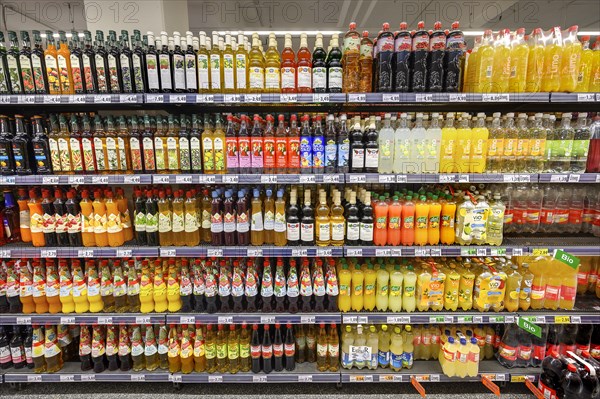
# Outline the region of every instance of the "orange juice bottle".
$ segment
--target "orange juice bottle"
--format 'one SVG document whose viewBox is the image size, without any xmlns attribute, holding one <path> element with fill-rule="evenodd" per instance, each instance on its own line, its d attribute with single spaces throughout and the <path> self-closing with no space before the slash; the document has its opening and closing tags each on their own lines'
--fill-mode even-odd
<svg viewBox="0 0 600 399">
<path fill-rule="evenodd" d="M 374 207 L 375 219 L 374 233 L 373 240 L 374 244 L 378 246 L 382 246 L 386 245 L 387 241 L 388 217 L 388 209 L 389 207 L 386 201 L 384 196 L 380 196 L 378 201 Z"/>
<path fill-rule="evenodd" d="M 35 312 L 39 314 L 43 314 L 48 312 L 49 306 L 46 297 L 46 279 L 45 270 L 39 261 L 34 261 L 33 266 L 33 300 L 35 304 Z"/>
<path fill-rule="evenodd" d="M 33 278 L 30 264 L 25 260 L 21 260 L 19 270 L 19 290 L 20 300 L 23 306 L 22 309 L 23 313 L 28 314 L 33 313 L 36 309 L 36 304 L 33 298 Z"/>
<path fill-rule="evenodd" d="M 104 200 L 101 195 L 101 191 L 97 190 L 94 195 L 93 207 L 94 211 L 94 237 L 96 245 L 100 247 L 104 247 L 108 246 L 107 219 L 106 212 L 106 206 Z"/>
<path fill-rule="evenodd" d="M 73 300 L 75 307 L 75 313 L 86 313 L 89 309 L 89 304 L 87 294 L 88 294 L 87 283 L 87 275 L 84 271 L 79 260 L 75 259 L 72 263 L 72 272 L 73 280 L 72 287 Z"/>
<path fill-rule="evenodd" d="M 530 37 L 529 42 L 529 51 L 527 65 L 526 92 L 538 92 L 541 90 L 542 82 L 542 78 L 544 70 L 544 64 L 545 50 L 543 37 L 541 28 L 536 28 Z"/>
<path fill-rule="evenodd" d="M 415 241 L 415 205 L 412 201 L 412 196 L 407 196 L 406 200 L 402 206 L 401 231 L 401 239 L 402 245 L 413 245 Z"/>
<path fill-rule="evenodd" d="M 45 246 L 45 240 L 43 230 L 43 215 L 44 213 L 41 205 L 41 201 L 37 197 L 36 191 L 32 188 L 29 192 L 30 201 L 27 204 L 29 209 L 30 217 L 30 227 L 31 235 L 33 246 L 38 247 Z"/>
<path fill-rule="evenodd" d="M 546 43 L 544 53 L 544 69 L 541 90 L 543 92 L 554 92 L 559 91 L 561 84 L 560 74 L 561 70 L 563 49 L 560 27 L 554 27 L 550 33 L 545 38 Z"/>
<path fill-rule="evenodd" d="M 56 264 L 55 264 L 53 259 L 47 259 L 46 262 L 46 298 L 49 305 L 49 313 L 55 314 L 61 311 L 62 307 L 60 296 L 60 281 Z"/>
<path fill-rule="evenodd" d="M 415 217 L 416 221 L 415 225 L 414 242 L 415 245 L 426 245 L 428 240 L 428 222 L 429 210 L 430 206 L 428 202 L 426 202 L 426 196 L 421 196 L 416 204 L 415 211 Z"/>
<path fill-rule="evenodd" d="M 59 262 L 59 281 L 60 287 L 59 298 L 62 305 L 62 313 L 66 314 L 71 313 L 75 311 L 75 305 L 73 297 L 73 284 L 71 272 L 67 263 L 64 259 Z"/>
<path fill-rule="evenodd" d="M 536 259 L 530 263 L 530 271 L 533 276 L 531 286 L 531 298 L 530 305 L 531 309 L 536 310 L 543 309 L 545 301 L 546 282 L 547 280 L 544 274 L 544 265 L 542 261 L 544 259 L 540 257 Z"/>
<path fill-rule="evenodd" d="M 84 190 L 81 195 L 82 198 L 79 205 L 80 205 L 82 218 L 82 242 L 85 247 L 91 247 L 96 245 L 95 240 L 95 219 L 93 205 L 89 198 L 89 192 L 86 190 Z"/>
<path fill-rule="evenodd" d="M 89 305 L 89 311 L 95 313 L 103 311 L 104 305 L 101 295 L 101 279 L 98 273 L 98 270 L 94 260 L 88 260 L 86 264 L 87 280 L 87 298 Z"/>
<path fill-rule="evenodd" d="M 153 287 L 153 278 L 151 269 L 147 260 L 142 261 L 142 265 L 140 281 L 140 290 L 139 294 L 140 308 L 141 313 L 149 313 L 154 310 Z"/>
<path fill-rule="evenodd" d="M 398 196 L 393 196 L 393 199 L 388 209 L 389 220 L 388 222 L 387 241 L 387 245 L 398 246 L 401 241 L 401 219 L 402 205 L 399 201 Z"/>
<path fill-rule="evenodd" d="M 510 312 L 515 312 L 519 309 L 520 293 L 521 285 L 523 277 L 518 271 L 517 265 L 513 265 L 511 273 L 507 276 L 504 303 L 505 309 Z"/>
<path fill-rule="evenodd" d="M 118 208 L 118 203 L 113 200 L 113 195 L 112 191 L 108 191 L 106 197 L 105 208 L 106 206 L 107 232 L 108 245 L 112 247 L 118 246 L 122 246 L 124 243 L 124 236 L 122 224 L 121 219 L 121 215 Z"/>
<path fill-rule="evenodd" d="M 582 43 L 577 39 L 578 27 L 577 25 L 569 27 L 567 36 L 563 41 L 563 51 L 560 74 L 560 92 L 575 92 L 577 85 L 582 53 Z"/>
<path fill-rule="evenodd" d="M 133 228 L 131 218 L 128 207 L 128 203 L 127 198 L 124 197 L 124 193 L 122 188 L 117 188 L 117 195 L 115 198 L 117 202 L 119 211 L 121 215 L 121 219 L 123 230 L 124 240 L 125 242 L 129 241 L 133 239 Z"/>
<path fill-rule="evenodd" d="M 441 209 L 441 220 L 440 237 L 441 244 L 452 245 L 455 240 L 455 226 L 454 228 L 456 209 L 456 203 L 453 198 L 449 193 L 446 197 L 446 201 L 442 204 Z"/>
<path fill-rule="evenodd" d="M 28 201 L 26 189 L 20 188 L 18 191 L 19 197 L 17 201 L 19 207 L 20 225 L 21 242 L 31 242 L 32 240 L 31 232 L 30 227 L 30 220 L 31 222 L 30 211 L 28 205 Z"/>
<path fill-rule="evenodd" d="M 438 196 L 433 195 L 429 205 L 428 222 L 427 229 L 428 245 L 438 245 L 440 240 L 440 219 L 442 207 L 441 203 L 438 200 Z"/>
<path fill-rule="evenodd" d="M 512 93 L 520 93 L 525 92 L 527 81 L 527 73 L 529 53 L 530 50 L 528 44 L 524 41 L 525 28 L 519 28 L 511 45 L 510 56 L 510 73 L 508 91 Z"/>
</svg>

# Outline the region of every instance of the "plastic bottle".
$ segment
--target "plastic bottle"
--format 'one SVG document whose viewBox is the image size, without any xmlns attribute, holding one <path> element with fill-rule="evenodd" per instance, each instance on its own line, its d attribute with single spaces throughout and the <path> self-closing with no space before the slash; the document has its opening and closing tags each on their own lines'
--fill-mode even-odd
<svg viewBox="0 0 600 399">
<path fill-rule="evenodd" d="M 403 205 L 402 206 L 401 233 L 402 238 L 401 239 L 402 245 L 413 245 L 415 241 L 415 216 L 416 208 L 411 196 L 407 196 Z"/>
<path fill-rule="evenodd" d="M 471 338 L 470 342 L 467 346 L 469 351 L 468 355 L 466 376 L 471 377 L 477 377 L 479 371 L 480 353 L 480 349 L 477 343 L 478 342 L 476 338 Z"/>
<path fill-rule="evenodd" d="M 373 243 L 378 246 L 383 246 L 387 244 L 388 218 L 388 210 L 389 208 L 384 196 L 380 196 L 379 199 L 374 208 L 375 218 L 375 226 L 373 236 Z"/>
<path fill-rule="evenodd" d="M 535 28 L 529 39 L 529 51 L 527 64 L 526 87 L 526 92 L 538 92 L 541 90 L 542 82 L 542 78 L 544 71 L 544 64 L 545 50 L 542 32 L 541 28 Z"/>
<path fill-rule="evenodd" d="M 514 39 L 511 44 L 510 55 L 510 74 L 509 78 L 508 91 L 512 93 L 520 93 L 525 92 L 527 81 L 527 77 L 529 54 L 530 49 L 524 38 L 525 32 L 525 28 L 518 28 Z"/>
<path fill-rule="evenodd" d="M 168 308 L 167 294 L 167 290 L 166 283 L 164 277 L 166 271 L 160 260 L 155 261 L 152 286 L 152 295 L 154 302 L 154 312 L 165 312 Z"/>
<path fill-rule="evenodd" d="M 454 126 L 454 113 L 452 111 L 446 115 L 446 121 L 441 131 L 439 158 L 439 173 L 451 173 L 456 172 L 456 168 L 457 166 L 455 157 L 456 147 L 458 143 L 457 130 Z"/>
<path fill-rule="evenodd" d="M 403 365 L 404 351 L 404 345 L 401 333 L 401 327 L 395 327 L 391 336 L 391 341 L 389 349 L 390 353 L 390 366 L 391 370 L 398 372 L 402 369 Z"/>
<path fill-rule="evenodd" d="M 402 293 L 402 309 L 406 312 L 414 312 L 416 308 L 416 288 L 417 276 L 413 269 L 413 267 L 409 265 L 407 269 L 403 274 L 404 285 L 404 289 Z"/>
<path fill-rule="evenodd" d="M 408 369 L 412 369 L 415 357 L 414 355 L 415 351 L 415 348 L 413 344 L 415 339 L 414 335 L 412 331 L 412 327 L 410 325 L 406 325 L 405 328 L 406 335 L 405 335 L 403 344 L 402 367 Z"/>
<path fill-rule="evenodd" d="M 476 122 L 471 132 L 471 145 L 469 167 L 470 173 L 484 173 L 486 165 L 487 147 L 489 132 L 485 124 L 485 113 L 478 113 Z M 460 144 L 460 138 L 459 140 L 459 146 Z"/>
<path fill-rule="evenodd" d="M 378 366 L 384 369 L 390 367 L 390 346 L 391 336 L 388 330 L 388 326 L 384 324 L 385 325 L 381 325 L 378 338 L 378 355 L 377 353 Z"/>
<path fill-rule="evenodd" d="M 456 131 L 456 136 L 458 141 L 456 145 L 456 150 L 454 158 L 456 165 L 455 171 L 459 173 L 466 173 L 470 170 L 472 139 L 472 132 L 469 126 L 470 115 L 464 112 L 458 123 L 458 127 Z"/>
<path fill-rule="evenodd" d="M 445 375 L 449 377 L 453 377 L 457 375 L 458 347 L 453 337 L 448 337 L 446 343 L 442 349 L 443 355 L 439 357 L 440 362 L 442 366 L 442 370 Z"/>
<path fill-rule="evenodd" d="M 576 90 L 581 61 L 582 51 L 582 45 L 577 38 L 578 26 L 575 25 L 570 27 L 567 31 L 566 37 L 563 38 L 563 49 L 560 70 L 560 92 L 572 92 Z"/>
<path fill-rule="evenodd" d="M 438 200 L 438 195 L 433 195 L 429 204 L 428 220 L 427 225 L 427 241 L 429 245 L 438 245 L 440 241 L 440 218 L 442 207 L 441 203 Z"/>
<path fill-rule="evenodd" d="M 561 82 L 561 70 L 563 54 L 563 44 L 561 31 L 560 27 L 554 27 L 548 34 L 548 38 L 545 38 L 546 42 L 544 53 L 544 69 L 541 90 L 543 92 L 555 92 L 560 90 Z"/>
<path fill-rule="evenodd" d="M 411 163 L 411 158 L 413 142 L 413 137 L 408 126 L 408 116 L 405 112 L 400 115 L 400 120 L 397 128 L 394 134 L 394 150 L 393 173 L 406 173 L 409 171 L 414 171 L 414 167 Z"/>
<path fill-rule="evenodd" d="M 375 326 L 371 325 L 367 334 L 367 339 L 366 346 L 370 348 L 370 359 L 367 359 L 367 368 L 371 370 L 375 370 L 378 366 L 379 344 L 379 335 Z"/>
<path fill-rule="evenodd" d="M 352 271 L 351 276 L 352 286 L 351 290 L 352 294 L 351 301 L 351 306 L 352 310 L 357 311 L 361 311 L 363 308 L 364 300 L 363 296 L 364 292 L 364 275 L 362 269 L 356 269 Z"/>
<path fill-rule="evenodd" d="M 417 113 L 415 123 L 410 132 L 412 138 L 412 142 L 409 162 L 408 166 L 409 168 L 405 173 L 424 173 L 426 166 L 426 157 L 427 145 L 426 136 L 427 132 L 423 125 L 423 119 L 424 115 L 421 113 Z"/>
<path fill-rule="evenodd" d="M 376 272 L 377 285 L 376 306 L 378 311 L 386 311 L 388 308 L 389 299 L 388 294 L 391 298 L 390 285 L 390 275 L 385 269 L 381 268 Z M 390 310 L 395 311 L 391 308 L 390 306 Z M 396 295 L 399 296 L 400 292 Z M 399 305 L 398 309 L 401 307 Z M 401 282 L 400 285 L 401 288 Z"/>
</svg>

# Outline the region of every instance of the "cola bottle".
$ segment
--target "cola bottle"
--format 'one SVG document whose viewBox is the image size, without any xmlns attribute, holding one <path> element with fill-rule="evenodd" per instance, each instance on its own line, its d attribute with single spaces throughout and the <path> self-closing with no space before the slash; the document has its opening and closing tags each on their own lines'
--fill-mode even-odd
<svg viewBox="0 0 600 399">
<path fill-rule="evenodd" d="M 578 356 L 585 351 L 589 352 L 590 350 L 592 333 L 593 331 L 593 325 L 589 324 L 583 324 L 578 327 L 577 334 L 575 338 L 575 342 L 576 346 L 575 351 Z"/>
<path fill-rule="evenodd" d="M 532 335 L 528 332 L 519 328 L 518 330 L 517 337 L 519 344 L 519 348 L 517 354 L 517 360 L 516 365 L 520 367 L 526 367 L 530 364 L 532 356 Z"/>
<path fill-rule="evenodd" d="M 598 361 L 600 361 L 600 325 L 595 325 L 593 331 L 591 339 L 590 352 L 591 357 Z"/>
<path fill-rule="evenodd" d="M 560 325 L 552 324 L 549 327 L 547 340 L 546 347 L 546 353 L 550 354 L 556 351 L 558 354 L 559 350 L 559 334 L 560 330 L 559 329 Z"/>
<path fill-rule="evenodd" d="M 496 356 L 497 360 L 503 365 L 508 368 L 512 368 L 518 365 L 517 361 L 519 349 L 519 336 L 518 327 L 515 325 L 509 325 L 505 331 L 502 337 Z"/>
<path fill-rule="evenodd" d="M 412 44 L 412 38 L 410 32 L 408 31 L 406 22 L 402 22 L 400 25 L 400 30 L 395 37 L 394 51 L 393 74 L 394 77 L 393 82 L 394 83 L 393 88 L 395 92 L 408 92 L 410 84 L 410 60 Z"/>
<path fill-rule="evenodd" d="M 383 24 L 382 30 L 379 34 L 376 41 L 377 51 L 376 77 L 377 75 L 376 88 L 376 92 L 388 92 L 392 91 L 392 64 L 394 53 L 394 34 L 389 29 L 390 27 L 388 22 Z"/>
<path fill-rule="evenodd" d="M 464 59 L 464 54 L 466 47 L 466 45 L 463 32 L 459 29 L 459 21 L 452 22 L 451 31 L 447 34 L 444 59 L 444 68 L 445 72 L 444 77 L 444 83 L 443 88 L 445 92 L 459 92 L 462 88 L 462 75 Z"/>
<path fill-rule="evenodd" d="M 443 87 L 444 77 L 444 61 L 446 42 L 446 35 L 442 28 L 441 22 L 437 21 L 434 25 L 434 30 L 430 36 L 429 43 L 428 65 L 427 66 L 428 71 L 427 78 L 427 91 L 432 92 L 441 92 Z"/>
<path fill-rule="evenodd" d="M 577 333 L 578 326 L 574 324 L 564 324 L 561 332 L 559 335 L 559 353 L 564 356 L 568 356 L 566 352 L 575 352 L 576 347 L 575 340 Z"/>
<path fill-rule="evenodd" d="M 579 396 L 583 394 L 583 383 L 576 366 L 575 363 L 567 363 L 567 370 L 563 373 L 562 388 L 564 392 L 562 399 L 583 399 Z"/>
<path fill-rule="evenodd" d="M 412 45 L 412 66 L 411 89 L 415 92 L 423 92 L 426 90 L 427 76 L 427 61 L 429 50 L 429 34 L 425 29 L 425 25 L 423 21 L 418 21 L 418 29 L 413 36 Z"/>
<path fill-rule="evenodd" d="M 546 342 L 548 334 L 548 325 L 541 325 L 541 338 L 534 335 L 531 336 L 532 350 L 532 354 L 531 358 L 530 365 L 534 367 L 539 367 L 546 356 Z"/>
<path fill-rule="evenodd" d="M 600 363 L 591 357 L 590 352 L 585 351 L 580 355 L 584 360 L 591 368 L 586 369 L 586 377 L 582 377 L 584 388 L 584 396 L 588 396 L 595 399 L 600 397 Z"/>
<path fill-rule="evenodd" d="M 556 399 L 562 396 L 562 389 L 561 380 L 563 371 L 565 366 L 559 357 L 558 351 L 552 351 L 542 362 L 542 371 L 538 383 L 538 387 L 546 399 Z"/>
</svg>

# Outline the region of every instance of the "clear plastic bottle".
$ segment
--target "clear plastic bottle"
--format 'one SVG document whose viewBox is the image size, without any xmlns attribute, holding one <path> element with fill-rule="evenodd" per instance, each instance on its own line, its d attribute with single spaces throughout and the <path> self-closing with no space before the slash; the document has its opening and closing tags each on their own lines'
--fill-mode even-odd
<svg viewBox="0 0 600 399">
<path fill-rule="evenodd" d="M 423 113 L 417 113 L 414 127 L 410 131 L 410 135 L 412 138 L 412 144 L 411 148 L 408 173 L 423 173 L 425 169 L 426 151 L 426 131 L 423 125 Z"/>
<path fill-rule="evenodd" d="M 432 113 L 430 126 L 426 129 L 426 142 L 425 165 L 423 172 L 426 173 L 437 173 L 439 169 L 440 149 L 441 151 L 442 131 L 440 125 L 442 122 L 442 117 L 437 113 Z"/>
<path fill-rule="evenodd" d="M 407 113 L 401 113 L 399 124 L 394 134 L 394 148 L 393 169 L 393 173 L 406 173 L 409 168 L 409 164 L 412 151 L 412 138 L 411 131 L 408 126 Z"/>
<path fill-rule="evenodd" d="M 573 147 L 573 141 L 575 132 L 571 125 L 571 113 L 563 113 L 561 120 L 561 125 L 555 130 L 553 135 L 550 165 L 551 172 L 565 173 L 569 172 L 571 162 Z"/>
<path fill-rule="evenodd" d="M 591 134 L 591 129 L 586 124 L 587 113 L 583 112 L 578 114 L 578 117 L 574 132 L 572 152 L 570 167 L 570 173 L 583 173 L 586 171 L 586 167 L 588 156 L 588 151 L 590 146 Z"/>
<path fill-rule="evenodd" d="M 390 114 L 385 114 L 383 129 L 380 130 L 378 138 L 379 152 L 379 156 L 378 169 L 379 173 L 392 173 L 393 167 L 395 147 L 394 149 L 395 142 L 394 137 L 395 133 L 390 123 Z"/>
</svg>

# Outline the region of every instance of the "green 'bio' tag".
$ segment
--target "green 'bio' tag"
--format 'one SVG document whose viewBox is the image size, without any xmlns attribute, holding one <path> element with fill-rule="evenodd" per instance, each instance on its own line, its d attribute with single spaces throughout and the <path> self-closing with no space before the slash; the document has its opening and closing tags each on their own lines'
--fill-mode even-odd
<svg viewBox="0 0 600 399">
<path fill-rule="evenodd" d="M 580 259 L 570 254 L 563 251 L 564 250 L 557 249 L 554 254 L 554 258 L 559 261 L 573 268 L 573 269 L 577 269 L 580 263 Z"/>
</svg>

